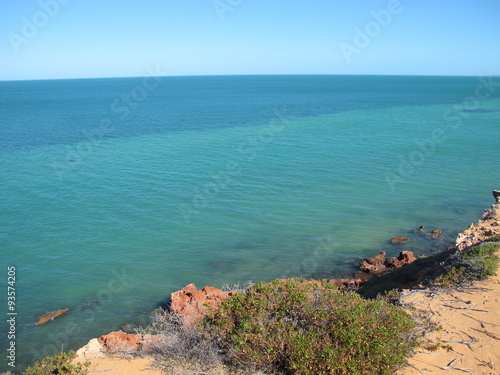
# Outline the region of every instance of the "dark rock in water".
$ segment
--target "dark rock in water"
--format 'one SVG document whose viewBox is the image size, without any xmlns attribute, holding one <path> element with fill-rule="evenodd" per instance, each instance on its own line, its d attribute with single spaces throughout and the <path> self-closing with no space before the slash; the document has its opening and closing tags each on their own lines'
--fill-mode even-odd
<svg viewBox="0 0 500 375">
<path fill-rule="evenodd" d="M 432 230 L 429 234 L 430 238 L 436 238 L 443 237 L 443 235 L 442 230 L 438 229 L 434 229 L 436 230 Z"/>
<path fill-rule="evenodd" d="M 360 264 L 360 269 L 361 271 L 376 275 L 379 275 L 386 271 L 385 261 L 386 257 L 386 253 L 381 251 L 378 255 L 368 258 L 363 259 Z"/>
<path fill-rule="evenodd" d="M 416 259 L 412 251 L 402 251 L 399 255 L 398 257 L 394 257 L 390 258 L 387 260 L 387 264 L 389 267 L 400 268 L 409 264 L 413 263 Z"/>
<path fill-rule="evenodd" d="M 401 237 L 393 237 L 391 240 L 392 243 L 394 244 L 401 243 L 405 243 L 410 241 L 409 238 L 400 236 Z"/>
<path fill-rule="evenodd" d="M 493 190 L 492 193 L 494 197 L 495 198 L 497 203 L 500 203 L 500 190 Z"/>
<path fill-rule="evenodd" d="M 96 298 L 94 299 L 88 300 L 83 302 L 78 306 L 78 310 L 94 310 L 98 309 L 101 304 L 101 301 Z"/>
<path fill-rule="evenodd" d="M 254 247 L 252 243 L 246 242 L 239 242 L 236 247 L 237 250 L 245 250 L 252 249 Z"/>
</svg>

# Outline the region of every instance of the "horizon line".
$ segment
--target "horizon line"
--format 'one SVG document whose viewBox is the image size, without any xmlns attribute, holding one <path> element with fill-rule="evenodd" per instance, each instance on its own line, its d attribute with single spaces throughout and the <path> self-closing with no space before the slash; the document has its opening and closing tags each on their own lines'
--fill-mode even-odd
<svg viewBox="0 0 500 375">
<path fill-rule="evenodd" d="M 449 74 L 451 75 L 441 74 L 360 74 L 338 73 L 290 73 L 292 74 L 285 73 L 281 74 L 271 73 L 261 73 L 259 74 L 203 74 L 181 75 L 166 75 L 160 76 L 166 78 L 200 77 L 226 77 L 259 76 L 395 76 L 406 77 L 410 76 L 415 77 L 500 77 L 498 74 L 480 75 L 457 75 Z M 109 76 L 107 77 L 75 77 L 53 78 L 38 78 L 32 79 L 28 78 L 24 79 L 0 79 L 0 82 L 10 82 L 33 81 L 69 80 L 101 79 L 112 79 L 135 78 L 143 78 L 148 76 Z"/>
</svg>

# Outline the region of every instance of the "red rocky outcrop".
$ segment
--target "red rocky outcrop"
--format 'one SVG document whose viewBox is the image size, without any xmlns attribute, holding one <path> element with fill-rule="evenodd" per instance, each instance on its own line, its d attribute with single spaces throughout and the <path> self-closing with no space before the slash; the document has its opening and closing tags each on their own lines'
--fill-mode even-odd
<svg viewBox="0 0 500 375">
<path fill-rule="evenodd" d="M 190 325 L 195 324 L 201 320 L 210 309 L 216 309 L 219 303 L 227 300 L 230 296 L 234 295 L 235 291 L 223 291 L 220 289 L 208 286 L 198 290 L 194 284 L 189 284 L 181 290 L 176 292 L 171 293 L 171 302 L 170 309 L 180 315 L 186 324 Z"/>
<path fill-rule="evenodd" d="M 406 265 L 413 263 L 416 259 L 412 251 L 401 251 L 398 257 L 393 257 L 386 260 L 386 252 L 381 252 L 377 255 L 369 258 L 363 259 L 360 265 L 360 270 L 366 273 L 374 275 L 380 275 L 384 273 L 388 267 L 400 268 Z"/>
<path fill-rule="evenodd" d="M 112 352 L 128 352 L 147 349 L 151 345 L 153 344 L 157 336 L 152 335 L 130 334 L 124 332 L 120 330 L 99 337 L 98 341 L 101 345 L 103 351 Z"/>
<path fill-rule="evenodd" d="M 385 261 L 386 259 L 386 253 L 381 251 L 378 255 L 368 258 L 366 258 L 361 261 L 360 268 L 361 271 L 376 275 L 379 275 L 386 271 Z"/>
<path fill-rule="evenodd" d="M 337 287 L 341 290 L 358 288 L 363 285 L 365 281 L 364 281 L 358 278 L 356 279 L 341 278 L 343 279 L 333 279 L 329 280 L 329 282 Z"/>
<path fill-rule="evenodd" d="M 500 203 L 494 203 L 490 209 L 486 209 L 481 219 L 476 223 L 470 224 L 469 228 L 458 234 L 455 244 L 459 251 L 463 251 L 468 248 L 476 245 L 486 240 L 490 237 L 496 235 L 500 235 Z M 497 199 L 496 195 L 494 199 Z"/>
<path fill-rule="evenodd" d="M 413 263 L 416 259 L 412 251 L 401 251 L 398 257 L 392 257 L 387 260 L 387 266 L 396 268 L 400 268 L 409 264 Z"/>
</svg>

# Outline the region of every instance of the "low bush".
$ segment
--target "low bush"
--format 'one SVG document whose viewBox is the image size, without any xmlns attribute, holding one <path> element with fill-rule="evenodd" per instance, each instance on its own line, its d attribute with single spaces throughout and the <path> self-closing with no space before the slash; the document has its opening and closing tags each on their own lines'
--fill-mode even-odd
<svg viewBox="0 0 500 375">
<path fill-rule="evenodd" d="M 170 311 L 165 311 L 160 308 L 153 312 L 151 319 L 151 325 L 144 329 L 137 329 L 136 332 L 145 335 L 157 335 L 158 339 L 154 340 L 144 353 L 153 356 L 155 367 L 161 368 L 165 372 L 169 374 L 188 373 L 209 373 L 214 369 L 222 367 L 222 357 L 219 353 L 219 348 L 217 344 L 207 338 L 203 330 L 203 327 L 190 325 L 186 324 L 180 315 Z"/>
<path fill-rule="evenodd" d="M 242 368 L 275 373 L 298 374 L 348 374 L 353 375 L 392 374 L 397 367 L 405 363 L 405 357 L 417 343 L 412 337 L 413 322 L 409 315 L 401 309 L 382 300 L 366 300 L 354 293 L 341 292 L 328 282 L 306 281 L 291 279 L 257 284 L 244 293 L 239 293 L 220 305 L 220 309 L 205 318 L 205 329 L 209 339 L 217 343 L 232 365 Z"/>
<path fill-rule="evenodd" d="M 496 253 L 500 248 L 500 244 L 495 242 L 486 242 L 460 253 L 451 259 L 450 263 L 446 272 L 437 278 L 437 281 L 441 283 L 446 287 L 450 287 L 470 285 L 474 281 L 484 279 L 494 275 L 498 269 L 499 263 L 499 259 Z"/>
<path fill-rule="evenodd" d="M 62 352 L 53 357 L 46 357 L 42 360 L 37 362 L 26 370 L 25 375 L 51 375 L 55 374 L 66 375 L 88 375 L 87 369 L 90 365 L 89 362 L 74 364 L 71 362 L 76 358 L 76 354 L 73 350 L 68 353 L 64 353 Z"/>
<path fill-rule="evenodd" d="M 485 240 L 484 242 L 500 242 L 500 235 L 498 234 L 496 235 L 494 235 Z"/>
</svg>

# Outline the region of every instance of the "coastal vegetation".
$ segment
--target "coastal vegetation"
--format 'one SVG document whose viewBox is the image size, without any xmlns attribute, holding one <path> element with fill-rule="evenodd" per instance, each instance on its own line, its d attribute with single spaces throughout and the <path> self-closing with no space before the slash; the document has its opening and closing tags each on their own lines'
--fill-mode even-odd
<svg viewBox="0 0 500 375">
<path fill-rule="evenodd" d="M 42 360 L 37 362 L 26 370 L 25 375 L 86 375 L 88 374 L 87 370 L 90 365 L 90 362 L 80 363 L 75 363 L 73 362 L 76 357 L 76 353 L 73 351 L 66 353 L 62 352 L 52 357 L 46 357 Z"/>
<path fill-rule="evenodd" d="M 220 349 L 228 362 L 240 369 L 249 369 L 271 373 L 297 374 L 392 374 L 397 366 L 401 364 L 417 342 L 413 334 L 414 323 L 405 311 L 381 299 L 367 300 L 352 292 L 342 292 L 326 281 L 305 281 L 297 279 L 289 279 L 257 284 L 244 293 L 240 293 L 221 304 L 220 309 L 206 318 L 203 326 L 210 339 L 220 343 Z"/>
<path fill-rule="evenodd" d="M 495 241 L 499 238 L 491 238 L 479 245 L 466 250 L 455 255 L 449 258 L 449 263 L 446 268 L 446 272 L 439 276 L 436 280 L 441 283 L 446 287 L 452 287 L 468 285 L 477 280 L 481 280 L 494 275 L 498 269 L 499 265 L 499 258 L 496 253 L 500 250 L 500 243 Z"/>
</svg>

